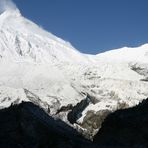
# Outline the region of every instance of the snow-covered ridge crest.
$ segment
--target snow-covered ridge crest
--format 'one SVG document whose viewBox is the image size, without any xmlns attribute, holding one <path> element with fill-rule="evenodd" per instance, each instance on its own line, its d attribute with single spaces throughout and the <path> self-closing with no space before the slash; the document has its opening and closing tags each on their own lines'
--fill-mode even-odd
<svg viewBox="0 0 148 148">
<path fill-rule="evenodd" d="M 142 45 L 138 47 L 125 47 L 121 48 L 108 51 L 107 51 L 103 53 L 98 54 L 97 57 L 98 61 L 100 59 L 104 59 L 109 61 L 118 62 L 116 61 L 121 62 L 133 62 L 148 63 L 148 44 L 143 44 L 145 45 Z"/>
</svg>

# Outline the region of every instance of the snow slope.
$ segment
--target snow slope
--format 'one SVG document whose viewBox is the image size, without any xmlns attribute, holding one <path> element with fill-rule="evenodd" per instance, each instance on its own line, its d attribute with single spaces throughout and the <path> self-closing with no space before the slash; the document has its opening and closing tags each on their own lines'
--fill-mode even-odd
<svg viewBox="0 0 148 148">
<path fill-rule="evenodd" d="M 44 63 L 48 62 L 52 63 L 58 60 L 66 62 L 66 61 L 71 62 L 75 61 L 76 62 L 82 62 L 86 61 L 86 57 L 78 52 L 78 51 L 71 46 L 70 43 L 66 42 L 63 40 L 45 31 L 39 27 L 37 25 L 26 19 L 20 14 L 19 10 L 10 10 L 3 12 L 0 16 L 0 34 L 1 38 L 0 41 L 1 57 L 4 57 L 10 59 L 10 58 L 18 61 L 19 60 L 23 60 L 36 62 L 40 62 Z"/>
<path fill-rule="evenodd" d="M 59 112 L 59 117 L 67 122 L 67 114 L 72 108 L 68 109 L 69 105 L 76 106 L 80 102 L 89 96 L 90 100 L 89 105 L 81 112 L 77 121 L 77 124 L 82 124 L 83 120 L 86 116 L 88 111 L 94 111 L 94 115 L 97 111 L 106 110 L 113 111 L 120 108 L 122 103 L 129 107 L 137 104 L 144 99 L 148 97 L 148 84 L 147 80 L 148 68 L 147 64 L 148 62 L 148 45 L 146 44 L 140 47 L 134 48 L 123 48 L 110 51 L 96 55 L 89 55 L 81 53 L 74 48 L 71 44 L 55 36 L 41 28 L 21 15 L 18 9 L 13 10 L 11 9 L 3 12 L 0 16 L 0 108 L 8 107 L 12 104 L 19 103 L 22 101 L 31 101 L 41 106 L 49 113 L 54 116 L 57 116 L 57 112 Z M 63 108 L 67 108 L 65 110 L 62 111 Z"/>
<path fill-rule="evenodd" d="M 106 58 L 106 60 L 107 60 L 111 61 L 109 60 L 124 62 L 137 62 L 148 63 L 148 44 L 145 44 L 137 48 L 124 47 L 120 49 L 117 49 L 105 52 L 97 55 L 98 60 L 99 59 L 103 59 Z"/>
<path fill-rule="evenodd" d="M 17 89 L 24 88 L 32 91 L 44 100 L 45 100 L 49 103 L 51 98 L 53 98 L 49 96 L 54 96 L 62 99 L 58 106 L 67 104 L 71 102 L 73 103 L 77 102 L 75 98 L 80 98 L 80 99 L 84 96 L 73 88 L 70 81 L 56 65 L 62 62 L 66 64 L 67 63 L 88 63 L 87 59 L 88 58 L 81 54 L 68 43 L 57 37 L 45 31 L 30 21 L 26 19 L 20 14 L 19 10 L 8 10 L 4 12 L 0 15 L 0 58 L 1 56 L 0 63 L 0 85 L 8 87 Z M 17 94 L 20 99 L 24 100 L 24 95 L 20 96 L 21 95 Z M 71 100 L 67 101 L 69 98 L 70 95 Z M 12 98 L 11 94 L 9 97 Z"/>
</svg>

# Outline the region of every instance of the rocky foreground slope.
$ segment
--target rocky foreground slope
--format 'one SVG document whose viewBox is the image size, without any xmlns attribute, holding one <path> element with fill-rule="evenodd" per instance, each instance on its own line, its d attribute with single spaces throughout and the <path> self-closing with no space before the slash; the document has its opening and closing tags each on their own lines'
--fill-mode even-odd
<svg viewBox="0 0 148 148">
<path fill-rule="evenodd" d="M 148 144 L 148 115 L 147 117 L 148 111 L 148 99 L 139 105 L 135 107 L 128 109 L 120 110 L 113 113 L 107 116 L 107 117 L 103 123 L 102 127 L 93 139 L 93 141 L 90 141 L 81 136 L 76 130 L 69 126 L 64 122 L 60 120 L 56 120 L 49 116 L 44 110 L 30 102 L 24 102 L 18 105 L 15 105 L 5 109 L 0 110 L 0 147 L 3 148 L 52 148 L 96 148 L 147 148 Z"/>
<path fill-rule="evenodd" d="M 0 109 L 8 107 L 12 104 L 20 104 L 22 101 L 31 102 L 39 106 L 51 116 L 55 118 L 59 118 L 82 133 L 88 138 L 92 138 L 98 131 L 101 127 L 103 121 L 107 115 L 119 109 L 131 107 L 138 104 L 144 99 L 148 97 L 148 44 L 135 48 L 125 48 L 114 50 L 97 55 L 89 55 L 81 53 L 77 50 L 69 43 L 51 34 L 29 20 L 23 17 L 17 7 L 12 9 L 7 9 L 0 13 Z"/>
</svg>

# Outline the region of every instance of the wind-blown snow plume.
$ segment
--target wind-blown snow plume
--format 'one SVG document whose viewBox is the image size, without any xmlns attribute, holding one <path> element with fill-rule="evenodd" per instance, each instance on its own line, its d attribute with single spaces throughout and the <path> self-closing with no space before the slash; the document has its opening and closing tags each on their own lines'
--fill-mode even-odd
<svg viewBox="0 0 148 148">
<path fill-rule="evenodd" d="M 17 8 L 13 1 L 11 0 L 0 0 L 0 13 L 1 13 L 7 10 L 16 10 Z"/>
</svg>

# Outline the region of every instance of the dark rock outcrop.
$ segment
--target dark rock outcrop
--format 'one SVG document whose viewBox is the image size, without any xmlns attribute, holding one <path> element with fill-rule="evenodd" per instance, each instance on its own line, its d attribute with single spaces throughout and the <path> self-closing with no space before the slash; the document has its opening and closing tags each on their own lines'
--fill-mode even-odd
<svg viewBox="0 0 148 148">
<path fill-rule="evenodd" d="M 82 113 L 87 106 L 89 105 L 90 101 L 91 101 L 89 97 L 86 97 L 85 99 L 75 105 L 72 109 L 68 114 L 67 117 L 69 122 L 72 124 L 76 123 L 76 122 L 82 115 Z"/>
<path fill-rule="evenodd" d="M 24 102 L 18 105 L 14 105 L 6 109 L 0 110 L 0 148 L 147 148 L 148 146 L 148 100 L 145 100 L 140 104 L 135 107 L 127 109 L 119 110 L 113 113 L 109 114 L 103 123 L 101 128 L 94 138 L 93 142 L 90 141 L 81 136 L 76 130 L 69 126 L 61 120 L 56 120 L 51 117 L 42 109 L 32 103 L 28 102 Z M 93 123 L 93 119 L 97 123 L 95 117 L 91 118 L 91 113 L 90 118 Z"/>
<path fill-rule="evenodd" d="M 73 109 L 73 105 L 71 104 L 66 105 L 68 106 L 63 106 L 59 109 L 57 110 L 56 114 L 59 114 L 61 112 L 65 112 L 69 111 Z"/>
<path fill-rule="evenodd" d="M 100 146 L 106 148 L 147 148 L 148 146 L 148 99 L 146 100 L 145 100 L 141 103 L 135 107 L 127 109 L 119 110 L 111 114 L 107 117 L 102 125 L 102 127 L 94 138 L 94 142 L 96 143 Z"/>
<path fill-rule="evenodd" d="M 9 108 L 0 110 L 0 148 L 67 148 L 84 147 L 88 148 L 92 147 L 96 147 L 93 143 L 85 139 L 75 130 L 60 120 L 55 120 L 47 114 L 40 108 L 32 103 L 26 102 L 27 103 L 24 102 L 19 105 L 15 105 L 10 107 Z"/>
</svg>

